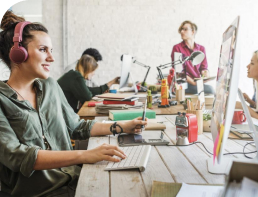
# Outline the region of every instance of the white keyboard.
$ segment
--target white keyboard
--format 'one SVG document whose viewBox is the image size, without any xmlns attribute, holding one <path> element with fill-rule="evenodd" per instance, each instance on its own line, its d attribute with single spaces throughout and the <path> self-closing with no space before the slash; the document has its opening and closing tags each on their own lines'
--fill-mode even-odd
<svg viewBox="0 0 258 197">
<path fill-rule="evenodd" d="M 115 170 L 131 169 L 138 168 L 141 172 L 145 170 L 146 168 L 150 153 L 151 149 L 151 145 L 144 145 L 142 146 L 136 146 L 124 147 L 120 147 L 120 149 L 124 151 L 127 157 L 119 162 L 109 162 L 106 168 L 105 169 L 106 171 Z"/>
</svg>

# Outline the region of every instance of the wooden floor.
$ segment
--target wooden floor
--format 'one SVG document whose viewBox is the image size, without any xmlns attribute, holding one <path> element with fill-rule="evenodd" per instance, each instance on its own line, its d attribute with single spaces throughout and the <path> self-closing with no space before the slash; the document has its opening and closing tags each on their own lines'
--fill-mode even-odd
<svg viewBox="0 0 258 197">
<path fill-rule="evenodd" d="M 218 184 L 224 184 L 225 179 L 224 175 L 218 175 L 210 174 L 207 170 L 207 164 L 206 160 L 211 157 L 200 144 L 191 145 L 183 147 L 165 146 L 152 146 L 151 153 L 145 172 L 140 172 L 136 170 L 122 171 L 114 171 L 110 172 L 104 171 L 107 162 L 103 161 L 95 164 L 84 164 L 81 173 L 76 192 L 76 197 L 87 196 L 115 197 L 118 196 L 132 197 L 143 196 L 151 196 L 152 182 L 155 181 L 185 183 Z M 171 115 L 160 115 L 156 117 L 160 121 L 164 121 L 167 127 L 165 131 L 165 137 L 174 145 L 176 141 L 175 125 L 174 127 L 175 116 Z M 117 144 L 116 137 L 112 136 L 105 136 L 103 137 L 94 137 L 90 138 L 88 150 L 94 148 L 104 143 Z M 232 140 L 228 139 L 225 152 L 242 152 L 246 141 L 238 140 Z M 206 148 L 212 152 L 213 144 L 211 133 L 205 133 L 198 136 L 198 141 L 199 141 L 205 144 Z M 144 131 L 144 135 L 148 132 L 147 135 L 160 136 L 160 131 L 148 131 Z M 256 149 L 252 146 L 248 146 L 246 150 L 254 151 Z M 97 117 L 96 119 L 102 121 L 108 117 Z M 227 157 L 245 157 L 242 155 L 235 155 L 233 156 L 224 156 Z"/>
</svg>

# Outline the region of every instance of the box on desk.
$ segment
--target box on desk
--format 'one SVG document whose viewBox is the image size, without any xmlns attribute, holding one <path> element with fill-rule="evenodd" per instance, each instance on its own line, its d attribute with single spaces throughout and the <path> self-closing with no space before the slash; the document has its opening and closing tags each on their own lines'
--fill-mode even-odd
<svg viewBox="0 0 258 197">
<path fill-rule="evenodd" d="M 109 119 L 112 120 L 116 121 L 121 120 L 131 120 L 138 117 L 142 117 L 143 113 L 143 110 L 109 110 Z M 156 112 L 152 110 L 147 109 L 146 112 L 146 118 L 153 119 L 157 118 L 156 117 Z"/>
<path fill-rule="evenodd" d="M 231 168 L 228 175 L 227 174 L 225 183 L 226 182 L 224 190 L 222 196 L 223 197 L 227 196 L 227 193 L 229 189 L 230 183 L 233 183 L 231 182 L 235 181 L 238 183 L 240 183 L 243 179 L 245 177 L 257 182 L 258 182 L 258 163 L 240 162 L 233 161 Z"/>
</svg>

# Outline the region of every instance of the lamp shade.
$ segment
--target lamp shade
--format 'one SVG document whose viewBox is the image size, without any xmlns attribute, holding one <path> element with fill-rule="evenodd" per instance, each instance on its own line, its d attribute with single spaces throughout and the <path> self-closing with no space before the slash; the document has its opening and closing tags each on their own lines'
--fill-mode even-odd
<svg viewBox="0 0 258 197">
<path fill-rule="evenodd" d="M 204 60 L 205 56 L 206 55 L 202 52 L 200 51 L 196 51 L 192 53 L 189 57 L 188 59 L 187 57 L 188 62 L 190 60 L 194 66 L 199 64 Z"/>
</svg>

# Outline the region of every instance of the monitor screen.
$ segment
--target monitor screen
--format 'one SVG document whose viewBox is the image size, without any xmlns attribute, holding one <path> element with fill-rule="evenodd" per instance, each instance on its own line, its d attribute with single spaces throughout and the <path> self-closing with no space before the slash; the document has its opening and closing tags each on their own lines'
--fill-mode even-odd
<svg viewBox="0 0 258 197">
<path fill-rule="evenodd" d="M 120 83 L 119 88 L 127 87 L 128 86 L 128 82 L 130 74 L 130 71 L 132 63 L 132 56 L 130 55 L 124 55 L 126 54 L 122 55 L 121 60 L 122 60 L 121 65 L 121 70 Z"/>
<path fill-rule="evenodd" d="M 236 100 L 238 87 L 238 80 L 240 64 L 239 53 L 239 46 L 237 49 L 237 41 L 239 29 L 239 21 L 240 17 L 237 17 L 234 21 L 226 30 L 223 34 L 218 67 L 216 85 L 216 91 L 215 98 L 213 106 L 213 110 L 211 124 L 211 130 L 214 143 L 215 149 L 217 149 L 217 156 L 218 162 L 223 153 L 224 146 L 229 134 L 234 111 L 235 107 Z"/>
</svg>

